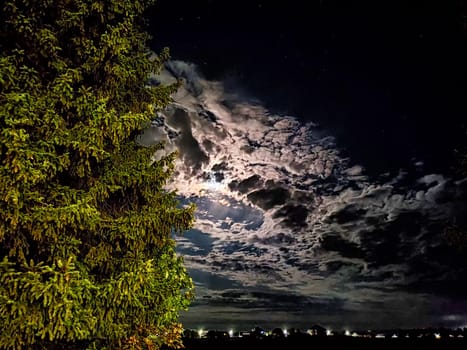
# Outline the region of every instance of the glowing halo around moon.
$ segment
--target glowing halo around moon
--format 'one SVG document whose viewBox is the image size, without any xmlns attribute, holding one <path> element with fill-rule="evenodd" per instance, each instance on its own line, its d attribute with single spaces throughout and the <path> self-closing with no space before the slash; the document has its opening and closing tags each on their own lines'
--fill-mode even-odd
<svg viewBox="0 0 467 350">
<path fill-rule="evenodd" d="M 213 173 L 209 173 L 209 179 L 202 183 L 202 188 L 203 186 L 204 191 L 208 191 L 210 193 L 217 193 L 221 192 L 224 193 L 226 189 L 227 186 L 225 185 L 224 180 L 218 181 Z"/>
</svg>

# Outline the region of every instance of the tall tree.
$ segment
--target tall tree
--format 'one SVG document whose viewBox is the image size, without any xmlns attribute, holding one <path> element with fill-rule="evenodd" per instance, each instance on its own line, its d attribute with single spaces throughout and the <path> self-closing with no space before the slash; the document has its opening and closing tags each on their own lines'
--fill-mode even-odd
<svg viewBox="0 0 467 350">
<path fill-rule="evenodd" d="M 180 257 L 176 255 L 172 234 L 188 229 L 192 225 L 194 208 L 181 206 L 174 193 L 163 189 L 174 168 L 174 153 L 158 161 L 151 161 L 151 156 L 164 145 L 145 147 L 134 141 L 154 116 L 156 112 L 168 105 L 177 86 L 149 86 L 149 76 L 159 72 L 168 56 L 167 51 L 152 57 L 147 45 L 149 36 L 145 31 L 142 16 L 146 8 L 153 5 L 153 0 L 4 0 L 0 15 L 0 341 L 0 349 L 142 349 L 157 349 L 163 344 L 179 346 L 182 328 L 178 320 L 180 310 L 189 306 L 193 286 Z"/>
</svg>

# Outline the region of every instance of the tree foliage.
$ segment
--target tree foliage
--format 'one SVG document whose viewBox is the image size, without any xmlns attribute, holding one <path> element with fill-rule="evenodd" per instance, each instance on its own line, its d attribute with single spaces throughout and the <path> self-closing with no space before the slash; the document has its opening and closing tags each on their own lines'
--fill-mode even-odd
<svg viewBox="0 0 467 350">
<path fill-rule="evenodd" d="M 192 284 L 180 257 L 176 255 L 172 233 L 186 231 L 192 224 L 194 207 L 181 207 L 174 193 L 163 189 L 173 170 L 175 153 L 156 162 L 149 161 L 154 151 L 164 146 L 144 147 L 136 143 L 135 139 L 159 110 L 168 104 L 177 86 L 149 86 L 149 75 L 159 72 L 168 55 L 167 51 L 153 57 L 146 45 L 149 35 L 144 31 L 143 12 L 155 0 L 4 0 L 0 15 L 0 305 L 0 349 L 115 349 L 157 349 L 163 344 L 180 346 L 181 326 L 178 322 L 178 311 L 188 306 L 191 298 Z"/>
</svg>

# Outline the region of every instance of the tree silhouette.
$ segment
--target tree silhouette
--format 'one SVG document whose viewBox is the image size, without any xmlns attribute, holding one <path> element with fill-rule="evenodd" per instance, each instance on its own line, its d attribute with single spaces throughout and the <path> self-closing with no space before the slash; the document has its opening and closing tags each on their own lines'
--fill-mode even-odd
<svg viewBox="0 0 467 350">
<path fill-rule="evenodd" d="M 0 267 L 0 348 L 9 349 L 115 349 L 156 349 L 165 344 L 175 347 L 180 345 L 182 328 L 178 321 L 178 311 L 188 306 L 192 296 L 192 283 L 181 258 L 176 255 L 172 233 L 187 230 L 193 222 L 193 206 L 181 207 L 174 192 L 163 189 L 173 170 L 174 153 L 158 161 L 151 161 L 151 156 L 164 145 L 144 147 L 136 143 L 135 139 L 159 110 L 167 106 L 178 86 L 148 86 L 149 76 L 159 72 L 168 55 L 167 50 L 155 57 L 145 45 L 150 36 L 144 31 L 143 12 L 154 0 L 92 1 L 88 0 L 7 0 L 2 3 L 0 18 Z"/>
</svg>

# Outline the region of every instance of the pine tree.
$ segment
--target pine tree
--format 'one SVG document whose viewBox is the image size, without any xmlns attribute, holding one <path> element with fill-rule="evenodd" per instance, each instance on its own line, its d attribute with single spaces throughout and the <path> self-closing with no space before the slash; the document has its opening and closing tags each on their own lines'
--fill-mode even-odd
<svg viewBox="0 0 467 350">
<path fill-rule="evenodd" d="M 151 161 L 151 156 L 164 145 L 145 147 L 135 141 L 157 112 L 169 104 L 177 86 L 149 86 L 149 76 L 159 72 L 169 54 L 152 55 L 147 46 L 149 36 L 145 31 L 143 17 L 145 9 L 154 4 L 153 0 L 4 0 L 0 15 L 0 305 L 0 349 L 158 349 L 164 344 L 175 347 L 181 345 L 179 311 L 189 306 L 193 286 L 180 257 L 176 255 L 172 234 L 186 230 L 192 225 L 194 208 L 180 206 L 175 193 L 163 189 L 173 171 L 175 153 L 157 161 Z"/>
</svg>

